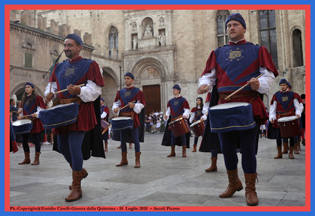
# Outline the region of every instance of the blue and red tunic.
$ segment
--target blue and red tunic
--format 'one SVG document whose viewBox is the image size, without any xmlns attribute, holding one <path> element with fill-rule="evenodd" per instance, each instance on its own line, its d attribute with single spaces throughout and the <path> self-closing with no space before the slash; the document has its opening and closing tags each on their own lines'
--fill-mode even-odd
<svg viewBox="0 0 315 216">
<path fill-rule="evenodd" d="M 212 51 L 207 61 L 205 70 L 202 75 L 206 73 L 210 73 L 212 68 L 216 69 L 218 92 L 224 94 L 230 94 L 244 85 L 251 79 L 260 75 L 259 68 L 264 67 L 273 72 L 276 78 L 278 72 L 273 62 L 270 54 L 266 48 L 262 46 L 252 44 L 243 40 L 236 44 L 232 43 L 229 44 Z M 252 101 L 252 105 L 254 117 L 264 120 L 268 118 L 263 101 L 258 96 Z M 236 102 L 250 102 L 253 98 L 253 96 L 247 93 L 255 93 L 250 86 L 246 86 L 239 94 L 247 94 L 248 96 L 233 98 L 228 101 L 221 99 L 221 103 Z"/>
<path fill-rule="evenodd" d="M 54 69 L 50 78 L 49 82 L 56 82 L 58 91 L 61 90 L 66 89 L 69 84 L 75 85 L 79 85 L 85 83 L 89 80 L 93 81 L 96 85 L 100 86 L 104 86 L 104 82 L 98 64 L 94 61 L 87 59 L 81 58 L 81 56 L 71 61 L 67 60 L 61 63 L 56 65 Z M 67 134 L 70 130 L 77 131 L 88 131 L 93 129 L 97 123 L 93 102 L 81 102 L 79 108 L 79 113 L 76 122 L 68 125 L 56 128 L 55 129 L 56 134 Z M 66 92 L 58 93 L 58 99 L 66 99 L 76 97 L 75 95 L 71 95 L 67 90 Z"/>
<path fill-rule="evenodd" d="M 189 104 L 187 100 L 181 96 L 180 96 L 176 98 L 172 98 L 172 99 L 168 101 L 167 107 L 170 107 L 171 114 L 170 114 L 172 118 L 175 118 L 183 114 L 184 113 L 184 109 L 190 109 Z"/>
<path fill-rule="evenodd" d="M 29 101 L 29 97 L 26 98 L 25 104 L 22 105 L 23 109 L 23 116 L 30 115 L 37 112 L 37 108 L 38 106 L 44 109 L 46 108 L 42 97 L 38 95 L 37 95 L 33 101 L 29 104 L 27 102 Z M 36 119 L 32 122 L 33 124 L 33 125 L 32 129 L 30 133 L 38 133 L 44 130 L 43 125 L 39 118 L 34 118 Z"/>
<path fill-rule="evenodd" d="M 200 120 L 200 119 L 202 116 L 203 115 L 202 110 L 203 109 L 195 107 L 190 111 L 195 113 L 195 117 L 194 117 L 196 121 Z"/>
<path fill-rule="evenodd" d="M 126 88 L 122 89 L 119 91 L 117 91 L 116 97 L 114 102 L 117 102 L 119 99 L 121 103 L 121 107 L 123 107 L 129 103 L 134 101 L 136 102 L 134 103 L 139 102 L 145 106 L 146 105 L 144 95 L 142 91 L 140 89 L 133 86 L 130 88 Z M 136 113 L 135 115 L 133 115 L 134 124 L 134 128 L 136 128 L 140 126 L 139 117 Z M 120 113 L 124 113 L 133 112 L 133 109 L 129 108 L 129 106 L 128 106 L 125 108 L 120 110 Z"/>
<path fill-rule="evenodd" d="M 103 105 L 100 106 L 100 113 L 102 114 L 104 112 L 108 113 L 107 114 L 104 120 L 108 121 L 109 116 L 110 112 L 108 107 L 107 106 L 103 104 Z"/>
</svg>

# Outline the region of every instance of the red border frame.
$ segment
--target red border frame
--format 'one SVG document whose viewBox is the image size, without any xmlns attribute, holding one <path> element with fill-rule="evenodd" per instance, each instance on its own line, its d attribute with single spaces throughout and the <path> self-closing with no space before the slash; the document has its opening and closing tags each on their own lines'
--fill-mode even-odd
<svg viewBox="0 0 315 216">
<path fill-rule="evenodd" d="M 229 9 L 233 8 L 233 10 L 259 10 L 263 9 L 286 10 L 305 10 L 305 81 L 306 103 L 306 110 L 310 113 L 311 108 L 310 103 L 311 94 L 310 87 L 310 15 L 311 9 L 310 5 L 5 5 L 5 75 L 4 83 L 5 87 L 5 101 L 9 101 L 10 83 L 10 55 L 10 10 L 41 9 L 57 10 L 67 8 L 67 10 L 122 10 L 126 9 L 143 10 L 147 9 L 156 10 L 216 10 Z M 242 211 L 246 212 L 251 211 L 268 211 L 277 212 L 284 211 L 289 212 L 306 211 L 310 211 L 311 207 L 310 196 L 311 191 L 310 184 L 310 135 L 310 115 L 309 113 L 306 119 L 306 129 L 305 162 L 305 206 L 297 207 L 288 206 L 274 207 L 265 206 L 249 207 L 246 206 L 242 207 L 215 207 L 211 206 L 207 207 L 188 207 L 184 206 L 180 207 L 180 211 L 211 211 L 215 212 L 220 211 L 228 212 L 235 211 Z M 5 194 L 5 205 L 5 211 L 12 211 L 10 208 L 10 162 L 9 145 L 5 145 Z M 5 124 L 5 143 L 10 143 L 9 123 Z M 5 106 L 4 123 L 9 122 L 9 106 Z M 89 211 L 99 211 L 97 210 L 86 210 Z M 71 212 L 76 210 L 67 210 Z"/>
</svg>

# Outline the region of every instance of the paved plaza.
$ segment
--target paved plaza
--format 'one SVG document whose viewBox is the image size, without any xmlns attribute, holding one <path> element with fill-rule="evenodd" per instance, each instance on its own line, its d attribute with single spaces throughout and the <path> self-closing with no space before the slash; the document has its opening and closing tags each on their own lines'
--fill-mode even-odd
<svg viewBox="0 0 315 216">
<path fill-rule="evenodd" d="M 218 196 L 225 190 L 228 184 L 228 180 L 222 154 L 218 154 L 218 172 L 206 173 L 204 170 L 210 167 L 210 154 L 199 152 L 192 153 L 192 148 L 187 149 L 187 158 L 182 158 L 181 147 L 176 147 L 176 157 L 169 158 L 165 157 L 170 153 L 170 147 L 161 146 L 162 134 L 153 134 L 145 133 L 145 143 L 141 144 L 141 168 L 134 169 L 135 157 L 134 149 L 128 149 L 128 165 L 123 167 L 115 167 L 121 161 L 121 150 L 116 148 L 120 143 L 109 139 L 109 150 L 106 154 L 106 159 L 92 157 L 88 161 L 84 161 L 84 167 L 88 172 L 88 177 L 82 181 L 83 197 L 78 201 L 67 203 L 64 199 L 69 193 L 68 185 L 72 182 L 71 170 L 62 155 L 52 150 L 52 145 L 42 145 L 40 160 L 40 165 L 36 166 L 26 165 L 18 165 L 24 158 L 23 148 L 19 148 L 18 152 L 10 154 L 10 206 L 246 206 L 245 189 L 235 193 L 233 197 L 223 199 Z M 273 159 L 276 154 L 276 141 L 260 137 L 259 151 L 257 157 L 258 165 L 257 169 L 259 181 L 256 185 L 259 202 L 259 206 L 305 206 L 305 150 L 304 145 L 294 160 L 288 158 L 286 153 L 282 159 Z M 239 155 L 239 176 L 245 188 L 245 182 L 241 165 L 241 155 Z M 35 149 L 31 147 L 31 159 L 33 162 Z M 189 142 L 193 143 L 193 136 Z"/>
</svg>

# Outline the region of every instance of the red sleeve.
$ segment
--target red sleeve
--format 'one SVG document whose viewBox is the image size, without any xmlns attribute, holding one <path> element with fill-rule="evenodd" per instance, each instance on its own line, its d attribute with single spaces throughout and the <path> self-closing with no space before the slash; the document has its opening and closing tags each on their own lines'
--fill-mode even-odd
<svg viewBox="0 0 315 216">
<path fill-rule="evenodd" d="M 169 101 L 168 100 L 167 107 L 170 107 Z"/>
<path fill-rule="evenodd" d="M 43 98 L 41 96 L 37 95 L 36 100 L 36 102 L 35 102 L 37 106 L 39 106 L 44 109 L 46 109 L 46 108 Z"/>
<path fill-rule="evenodd" d="M 89 70 L 87 76 L 87 80 L 89 80 L 93 81 L 97 85 L 102 87 L 103 85 L 104 87 L 104 81 L 100 71 L 99 65 L 94 61 L 93 60 L 89 68 Z"/>
<path fill-rule="evenodd" d="M 143 92 L 140 90 L 137 94 L 136 99 L 141 103 L 144 105 L 146 105 L 146 104 Z"/>
<path fill-rule="evenodd" d="M 275 93 L 272 98 L 270 106 L 271 105 L 272 105 L 274 101 L 277 101 Z"/>
<path fill-rule="evenodd" d="M 263 46 L 261 46 L 259 50 L 259 65 L 263 67 L 266 67 L 268 70 L 273 72 L 276 78 L 279 74 L 277 70 L 277 69 L 272 60 L 272 58 L 270 54 L 267 49 Z"/>
<path fill-rule="evenodd" d="M 202 76 L 206 73 L 210 73 L 212 68 L 215 68 L 216 66 L 216 58 L 215 53 L 216 52 L 212 51 L 206 63 L 206 66 L 202 74 Z"/>
<path fill-rule="evenodd" d="M 299 103 L 303 103 L 303 102 L 299 94 L 295 93 L 294 94 L 294 98 L 298 99 Z"/>
<path fill-rule="evenodd" d="M 209 91 L 206 98 L 206 101 L 204 102 L 207 102 L 211 100 L 211 93 Z"/>
<path fill-rule="evenodd" d="M 183 104 L 183 108 L 191 110 L 190 109 L 189 104 L 187 100 L 185 100 Z"/>
<path fill-rule="evenodd" d="M 190 111 L 192 112 L 196 112 L 196 107 L 195 107 Z"/>
<path fill-rule="evenodd" d="M 55 69 L 58 64 L 57 63 L 54 67 L 53 71 L 50 77 L 49 82 L 56 82 Z"/>
<path fill-rule="evenodd" d="M 110 114 L 109 109 L 106 105 L 106 108 L 105 106 L 104 110 L 108 115 Z"/>
<path fill-rule="evenodd" d="M 118 102 L 116 101 L 120 100 L 119 90 L 118 92 L 117 90 L 116 96 L 114 102 Z M 122 101 L 121 100 L 121 102 L 122 102 Z"/>
</svg>

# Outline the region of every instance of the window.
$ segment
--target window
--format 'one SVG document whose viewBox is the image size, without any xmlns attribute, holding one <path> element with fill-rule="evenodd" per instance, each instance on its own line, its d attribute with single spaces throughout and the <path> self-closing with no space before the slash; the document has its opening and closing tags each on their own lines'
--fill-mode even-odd
<svg viewBox="0 0 315 216">
<path fill-rule="evenodd" d="M 218 43 L 218 47 L 223 47 L 223 45 L 227 44 L 229 41 L 226 28 L 225 27 L 225 21 L 228 17 L 230 15 L 229 11 L 225 10 L 220 10 L 222 11 L 218 11 L 217 16 L 217 33 Z"/>
<path fill-rule="evenodd" d="M 297 29 L 293 31 L 293 63 L 293 67 L 296 67 L 303 66 L 303 55 L 302 48 L 301 31 L 298 29 Z"/>
<path fill-rule="evenodd" d="M 277 45 L 276 31 L 275 14 L 275 10 L 261 10 L 259 13 L 260 27 L 261 45 L 267 48 L 270 53 L 272 57 L 273 62 L 278 69 Z"/>
<path fill-rule="evenodd" d="M 32 54 L 28 53 L 25 53 L 25 67 L 30 68 L 32 68 Z"/>
<path fill-rule="evenodd" d="M 116 53 L 116 57 L 118 60 L 118 32 L 116 28 L 112 26 L 111 27 L 109 34 L 109 57 L 112 58 L 112 57 L 115 56 L 115 52 Z"/>
</svg>

